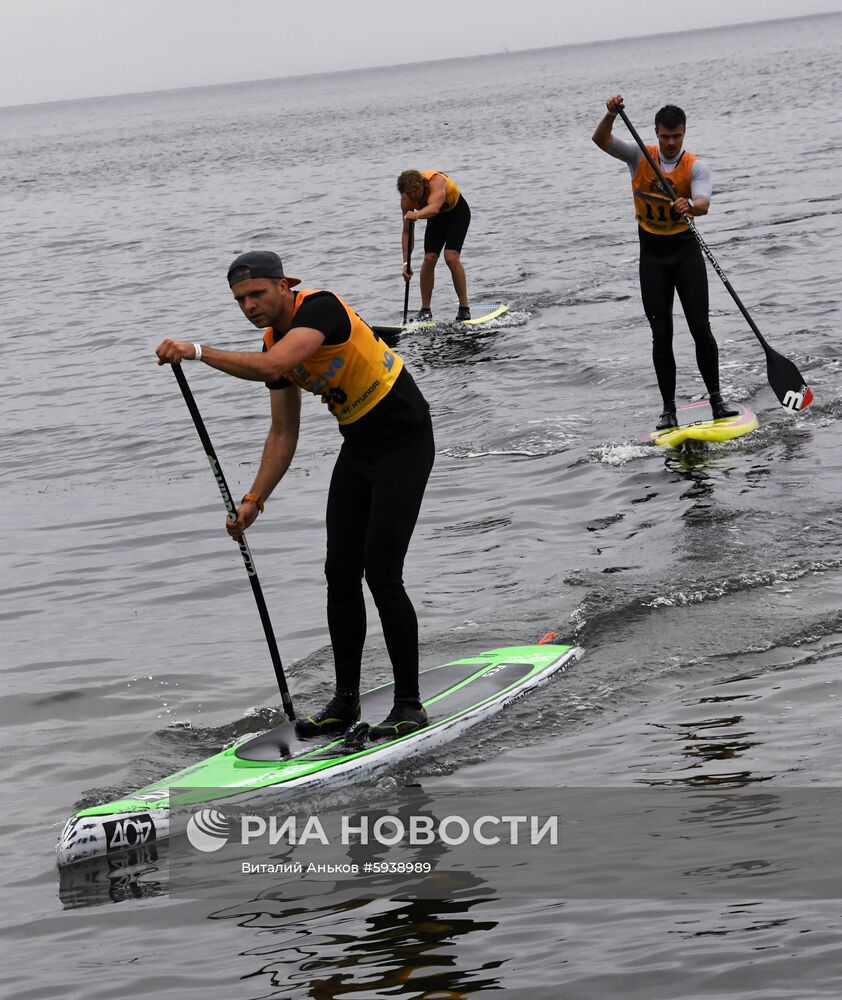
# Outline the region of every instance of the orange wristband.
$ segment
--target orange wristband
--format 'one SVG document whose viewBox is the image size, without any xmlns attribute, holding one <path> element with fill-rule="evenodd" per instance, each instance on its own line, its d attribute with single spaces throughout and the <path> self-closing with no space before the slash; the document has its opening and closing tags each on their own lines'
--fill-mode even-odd
<svg viewBox="0 0 842 1000">
<path fill-rule="evenodd" d="M 241 503 L 249 501 L 255 503 L 258 508 L 259 513 L 263 513 L 264 509 L 264 500 L 257 493 L 248 493 L 243 496 Z"/>
</svg>

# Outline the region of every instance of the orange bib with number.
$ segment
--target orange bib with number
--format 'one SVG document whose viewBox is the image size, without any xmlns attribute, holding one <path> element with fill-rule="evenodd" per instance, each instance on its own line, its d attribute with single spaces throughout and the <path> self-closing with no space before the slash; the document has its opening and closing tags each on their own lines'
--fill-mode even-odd
<svg viewBox="0 0 842 1000">
<path fill-rule="evenodd" d="M 644 156 L 640 162 L 632 180 L 635 213 L 638 224 L 646 231 L 658 235 L 673 235 L 687 231 L 688 227 L 682 216 L 672 210 L 671 201 L 652 167 Z M 678 198 L 691 198 L 691 171 L 696 158 L 693 154 L 683 152 L 674 170 L 665 176 Z M 653 159 L 658 162 L 659 146 L 646 147 Z"/>
<path fill-rule="evenodd" d="M 337 296 L 339 302 L 349 315 L 351 330 L 348 340 L 338 345 L 323 344 L 316 352 L 295 368 L 282 374 L 284 378 L 321 398 L 340 423 L 346 425 L 353 423 L 371 410 L 388 394 L 403 366 L 403 360 L 386 346 L 348 305 Z M 291 329 L 295 327 L 294 317 L 303 302 L 318 290 L 297 290 Z M 264 333 L 263 341 L 268 351 L 276 344 L 271 326 Z"/>
</svg>

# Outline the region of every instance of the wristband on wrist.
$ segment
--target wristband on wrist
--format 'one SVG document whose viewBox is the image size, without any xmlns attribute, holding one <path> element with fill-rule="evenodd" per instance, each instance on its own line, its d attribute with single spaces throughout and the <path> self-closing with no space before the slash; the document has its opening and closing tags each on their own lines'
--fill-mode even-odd
<svg viewBox="0 0 842 1000">
<path fill-rule="evenodd" d="M 256 493 L 248 492 L 243 497 L 241 503 L 252 502 L 256 504 L 259 513 L 263 513 L 264 509 L 264 501 L 262 497 Z"/>
<path fill-rule="evenodd" d="M 193 360 L 200 361 L 202 357 L 202 349 L 200 343 L 193 343 L 195 355 Z"/>
</svg>

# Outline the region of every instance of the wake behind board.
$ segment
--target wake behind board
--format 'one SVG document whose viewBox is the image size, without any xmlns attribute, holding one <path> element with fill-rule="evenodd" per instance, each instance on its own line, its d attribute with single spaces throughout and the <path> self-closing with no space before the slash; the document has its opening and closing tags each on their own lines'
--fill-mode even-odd
<svg viewBox="0 0 842 1000">
<path fill-rule="evenodd" d="M 299 741 L 290 722 L 257 736 L 248 736 L 223 751 L 142 788 L 127 797 L 78 811 L 67 820 L 56 850 L 60 867 L 89 858 L 108 856 L 168 839 L 170 806 L 190 806 L 225 800 L 253 798 L 260 794 L 309 791 L 329 783 L 340 783 L 365 778 L 378 770 L 453 739 L 527 691 L 542 684 L 584 653 L 579 647 L 546 644 L 495 649 L 421 672 L 421 689 L 430 724 L 406 736 L 375 742 L 346 743 L 344 736 Z M 394 702 L 392 683 L 362 694 L 361 717 L 372 724 L 383 720 Z"/>
<path fill-rule="evenodd" d="M 438 328 L 448 330 L 458 330 L 464 327 L 476 327 L 485 325 L 506 313 L 509 308 L 507 304 L 499 303 L 482 303 L 472 305 L 471 309 L 473 318 L 465 321 L 433 321 L 410 322 L 404 325 L 378 325 L 372 326 L 372 330 L 391 347 L 400 335 L 404 333 Z"/>
<path fill-rule="evenodd" d="M 707 441 L 722 442 L 745 435 L 758 428 L 758 419 L 750 409 L 742 404 L 729 402 L 729 406 L 739 411 L 736 416 L 716 420 L 712 418 L 711 408 L 707 401 L 698 401 L 678 407 L 676 412 L 678 427 L 652 432 L 649 436 L 651 441 L 660 446 L 675 448 L 692 441 Z"/>
</svg>

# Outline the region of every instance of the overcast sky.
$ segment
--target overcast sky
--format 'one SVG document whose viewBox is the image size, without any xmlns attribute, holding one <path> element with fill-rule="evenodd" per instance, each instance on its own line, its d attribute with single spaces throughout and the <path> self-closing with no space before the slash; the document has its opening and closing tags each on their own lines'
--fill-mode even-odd
<svg viewBox="0 0 842 1000">
<path fill-rule="evenodd" d="M 665 0 L 351 0 L 37 0 L 0 0 L 0 106 L 312 73 L 567 44 L 842 10 L 842 0 L 700 0 L 694 3 L 670 3 Z"/>
</svg>

